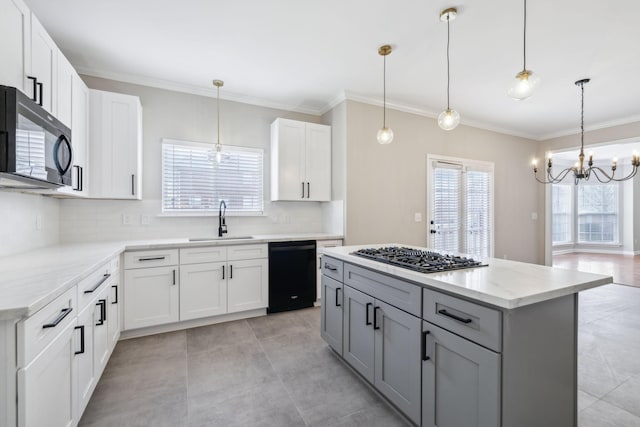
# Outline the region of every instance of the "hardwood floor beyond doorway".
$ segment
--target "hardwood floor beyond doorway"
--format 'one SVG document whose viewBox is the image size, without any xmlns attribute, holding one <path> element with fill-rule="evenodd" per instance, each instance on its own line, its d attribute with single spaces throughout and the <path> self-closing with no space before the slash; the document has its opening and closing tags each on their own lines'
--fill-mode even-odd
<svg viewBox="0 0 640 427">
<path fill-rule="evenodd" d="M 553 255 L 553 266 L 558 267 L 600 274 L 612 275 L 615 283 L 617 283 L 631 286 L 640 287 L 640 255 L 636 256 L 612 254 L 580 253 Z"/>
</svg>

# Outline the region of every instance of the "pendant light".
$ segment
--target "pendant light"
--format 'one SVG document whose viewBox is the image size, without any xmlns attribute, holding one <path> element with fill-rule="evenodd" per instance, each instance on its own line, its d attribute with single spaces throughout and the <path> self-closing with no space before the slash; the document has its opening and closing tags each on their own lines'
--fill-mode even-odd
<svg viewBox="0 0 640 427">
<path fill-rule="evenodd" d="M 454 20 L 457 16 L 457 8 L 449 8 L 442 11 L 440 15 L 440 20 L 447 23 L 447 107 L 438 117 L 438 124 L 441 129 L 449 131 L 455 129 L 458 125 L 460 121 L 460 116 L 458 112 L 450 108 L 450 59 L 449 55 L 450 41 L 450 21 Z"/>
<path fill-rule="evenodd" d="M 527 70 L 526 65 L 526 36 L 527 14 L 527 0 L 524 0 L 524 14 L 523 37 L 523 70 L 516 74 L 514 82 L 508 92 L 509 96 L 516 100 L 524 100 L 530 97 L 540 80 L 537 74 L 534 74 L 532 70 Z"/>
<path fill-rule="evenodd" d="M 569 173 L 573 173 L 574 177 L 574 181 L 576 185 L 582 180 L 587 181 L 593 175 L 601 183 L 607 183 L 613 181 L 624 181 L 633 178 L 637 173 L 638 168 L 640 165 L 640 155 L 636 153 L 632 153 L 631 163 L 632 169 L 626 176 L 619 178 L 614 177 L 617 169 L 617 159 L 613 158 L 611 169 L 611 175 L 600 167 L 594 166 L 592 153 L 589 156 L 586 169 L 584 165 L 585 156 L 584 151 L 584 85 L 590 82 L 590 78 L 575 81 L 575 85 L 580 87 L 581 91 L 581 146 L 578 158 L 578 162 L 573 166 L 562 170 L 555 177 L 552 173 L 552 159 L 550 154 L 547 163 L 547 176 L 542 180 L 537 177 L 537 167 L 535 159 L 533 163 L 534 176 L 537 181 L 544 184 L 553 184 L 561 182 Z"/>
<path fill-rule="evenodd" d="M 394 135 L 393 130 L 386 126 L 386 58 L 392 51 L 392 47 L 389 45 L 384 45 L 378 48 L 379 55 L 383 56 L 383 126 L 377 133 L 377 140 L 379 144 L 389 144 L 393 141 Z"/>
<path fill-rule="evenodd" d="M 225 83 L 221 80 L 213 80 L 213 84 L 217 89 L 217 142 L 215 146 L 216 155 L 215 156 L 217 163 L 221 163 L 221 156 L 222 146 L 220 142 L 220 105 L 219 100 L 220 102 L 219 90 Z"/>
</svg>

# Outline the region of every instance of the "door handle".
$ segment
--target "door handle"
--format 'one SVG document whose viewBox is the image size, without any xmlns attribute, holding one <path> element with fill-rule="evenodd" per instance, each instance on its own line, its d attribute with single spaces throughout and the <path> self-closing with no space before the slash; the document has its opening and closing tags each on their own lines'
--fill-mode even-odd
<svg viewBox="0 0 640 427">
<path fill-rule="evenodd" d="M 338 295 L 339 297 L 339 291 L 343 288 L 336 288 L 335 295 L 335 306 L 339 307 L 343 306 L 342 305 L 339 301 Z"/>
<path fill-rule="evenodd" d="M 304 198 L 305 196 L 304 186 L 304 182 L 300 183 L 302 184 L 302 194 L 301 198 Z"/>
<path fill-rule="evenodd" d="M 431 331 L 423 331 L 422 334 L 422 361 L 426 361 L 430 360 L 430 358 L 427 354 L 427 335 L 429 335 Z"/>
<path fill-rule="evenodd" d="M 113 302 L 110 304 L 118 304 L 118 286 L 116 285 L 112 285 L 112 289 L 113 287 L 115 290 L 115 298 Z"/>
<path fill-rule="evenodd" d="M 307 198 L 310 198 L 310 184 L 311 183 L 307 182 Z"/>
<path fill-rule="evenodd" d="M 74 352 L 74 355 L 83 354 L 85 351 L 85 325 L 82 325 L 74 327 L 75 330 L 80 329 L 80 350 Z"/>
<path fill-rule="evenodd" d="M 438 232 L 436 230 L 432 229 L 430 229 L 430 233 L 432 234 L 436 234 Z"/>
<path fill-rule="evenodd" d="M 223 264 L 222 269 L 222 278 L 224 281 L 225 277 L 225 267 Z"/>
<path fill-rule="evenodd" d="M 377 305 L 374 309 L 373 313 L 374 313 L 373 325 L 373 329 L 375 330 L 379 330 L 380 328 L 380 326 L 378 326 L 377 317 L 377 310 L 381 309 Z"/>
<path fill-rule="evenodd" d="M 97 326 L 103 325 L 106 320 L 106 300 L 104 299 L 100 299 L 96 305 L 100 307 L 100 317 L 96 325 Z"/>
<path fill-rule="evenodd" d="M 232 279 L 233 277 L 233 267 L 234 266 L 230 265 L 229 264 L 230 274 L 229 278 Z"/>
<path fill-rule="evenodd" d="M 176 285 L 176 271 L 174 268 L 172 271 L 172 285 Z"/>
<path fill-rule="evenodd" d="M 131 194 L 135 196 L 135 174 L 132 174 L 131 177 Z"/>
<path fill-rule="evenodd" d="M 32 91 L 33 95 L 31 99 L 35 102 L 37 103 L 37 78 L 33 76 L 28 76 L 26 77 L 30 80 L 32 80 Z"/>
<path fill-rule="evenodd" d="M 373 303 L 367 303 L 366 306 L 365 311 L 366 309 L 366 314 L 365 325 L 370 325 L 372 324 L 369 319 L 369 307 L 373 305 Z"/>
<path fill-rule="evenodd" d="M 43 106 L 43 83 L 39 82 L 35 83 L 38 87 L 39 100 L 36 102 L 41 106 Z"/>
</svg>

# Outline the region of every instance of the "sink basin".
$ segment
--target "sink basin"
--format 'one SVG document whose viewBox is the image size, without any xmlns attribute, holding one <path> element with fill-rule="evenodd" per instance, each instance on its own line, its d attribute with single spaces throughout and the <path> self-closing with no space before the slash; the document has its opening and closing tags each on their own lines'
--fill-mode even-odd
<svg viewBox="0 0 640 427">
<path fill-rule="evenodd" d="M 252 236 L 225 236 L 221 237 L 214 236 L 210 237 L 205 237 L 189 238 L 189 242 L 210 241 L 231 240 L 240 240 L 251 239 L 254 237 Z"/>
</svg>

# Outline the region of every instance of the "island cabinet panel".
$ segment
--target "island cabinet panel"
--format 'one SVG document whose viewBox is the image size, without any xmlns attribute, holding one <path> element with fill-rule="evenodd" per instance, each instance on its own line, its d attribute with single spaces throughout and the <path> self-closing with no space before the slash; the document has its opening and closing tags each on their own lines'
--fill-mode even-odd
<svg viewBox="0 0 640 427">
<path fill-rule="evenodd" d="M 344 342 L 343 357 L 352 367 L 368 380 L 373 383 L 374 379 L 374 335 L 373 322 L 374 298 L 348 286 L 344 286 Z"/>
<path fill-rule="evenodd" d="M 348 263 L 344 265 L 344 283 L 367 294 L 373 295 L 378 299 L 409 313 L 417 317 L 421 316 L 422 287 L 379 273 L 357 266 Z"/>
<path fill-rule="evenodd" d="M 321 336 L 333 349 L 341 355 L 343 354 L 343 284 L 329 277 L 323 275 L 321 279 L 322 283 L 321 325 Z"/>
<path fill-rule="evenodd" d="M 494 352 L 477 345 L 427 322 L 423 322 L 424 341 L 422 369 L 423 398 L 422 415 L 422 427 L 500 427 L 500 354 Z"/>
</svg>

